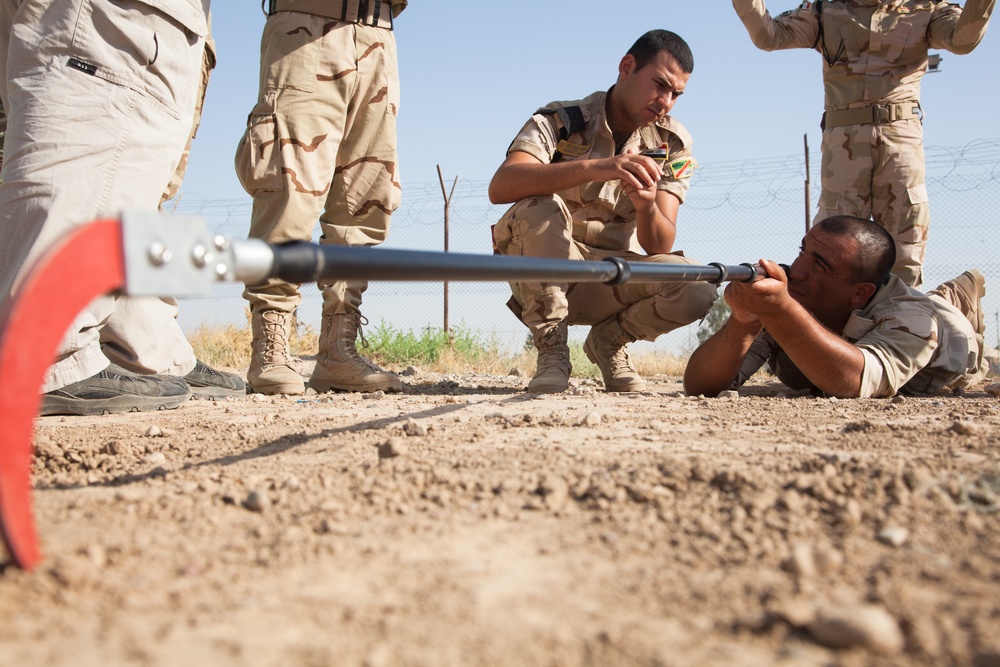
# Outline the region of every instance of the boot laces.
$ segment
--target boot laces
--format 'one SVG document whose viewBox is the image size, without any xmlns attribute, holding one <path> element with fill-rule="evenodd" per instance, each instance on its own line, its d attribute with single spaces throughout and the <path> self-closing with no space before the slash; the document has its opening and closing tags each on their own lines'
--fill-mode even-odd
<svg viewBox="0 0 1000 667">
<path fill-rule="evenodd" d="M 265 311 L 262 316 L 264 327 L 264 336 L 263 355 L 269 364 L 283 364 L 288 358 L 288 344 L 285 325 L 288 314 L 280 311 Z"/>
<path fill-rule="evenodd" d="M 346 346 L 349 354 L 354 357 L 357 361 L 375 373 L 384 373 L 385 371 L 369 359 L 359 353 L 356 346 L 356 340 L 360 339 L 362 348 L 368 349 L 370 346 L 363 332 L 363 327 L 369 325 L 369 320 L 359 312 L 347 314 L 349 326 L 347 334 Z"/>
</svg>

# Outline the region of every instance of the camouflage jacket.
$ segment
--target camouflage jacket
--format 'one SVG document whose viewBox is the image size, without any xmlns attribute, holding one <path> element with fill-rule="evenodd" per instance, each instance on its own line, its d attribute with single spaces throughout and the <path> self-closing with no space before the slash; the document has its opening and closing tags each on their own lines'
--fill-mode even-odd
<svg viewBox="0 0 1000 667">
<path fill-rule="evenodd" d="M 855 344 L 863 353 L 865 360 L 860 393 L 861 398 L 893 396 L 898 393 L 913 395 L 928 395 L 945 388 L 967 387 L 983 378 L 982 348 L 968 319 L 954 306 L 937 297 L 929 297 L 907 286 L 893 274 L 887 284 L 880 288 L 866 307 L 853 313 L 841 337 Z M 733 386 L 739 387 L 766 362 L 771 370 L 784 384 L 795 389 L 809 388 L 819 392 L 765 330 L 755 339 Z"/>
<path fill-rule="evenodd" d="M 666 145 L 666 158 L 662 165 L 664 173 L 657 189 L 668 192 L 684 202 L 692 173 L 697 165 L 691 153 L 692 137 L 681 123 L 668 116 L 655 124 L 636 130 L 618 150 L 606 117 L 606 92 L 596 92 L 581 101 L 552 102 L 536 112 L 520 131 L 510 146 L 507 154 L 516 151 L 528 153 L 543 163 L 612 157 L 618 154 L 655 150 Z M 627 251 L 636 230 L 636 210 L 618 180 L 604 183 L 591 182 L 557 193 L 573 215 L 573 239 L 593 247 Z"/>
<path fill-rule="evenodd" d="M 881 103 L 919 101 L 921 76 L 926 72 L 928 49 L 944 49 L 959 54 L 971 52 L 985 35 L 996 0 L 968 0 L 963 8 L 956 4 L 935 0 L 827 0 L 820 2 L 804 2 L 796 9 L 787 11 L 772 19 L 763 0 L 733 0 L 733 5 L 756 46 L 767 51 L 795 48 L 814 48 L 824 55 L 828 66 L 824 67 L 825 107 L 828 111 Z"/>
</svg>

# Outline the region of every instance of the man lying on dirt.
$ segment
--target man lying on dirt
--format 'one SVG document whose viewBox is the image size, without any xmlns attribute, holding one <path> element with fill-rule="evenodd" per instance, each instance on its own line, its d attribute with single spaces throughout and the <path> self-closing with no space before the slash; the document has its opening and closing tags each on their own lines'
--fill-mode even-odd
<svg viewBox="0 0 1000 667">
<path fill-rule="evenodd" d="M 799 254 L 786 276 L 777 263 L 760 260 L 769 277 L 752 283 L 729 283 L 724 296 L 733 312 L 722 328 L 694 352 L 685 372 L 684 383 L 688 395 L 718 395 L 722 390 L 738 388 L 766 362 L 779 379 L 789 387 L 837 397 L 885 397 L 897 394 L 926 395 L 945 389 L 963 389 L 981 380 L 988 369 L 983 353 L 984 321 L 980 302 L 985 290 L 983 275 L 975 268 L 923 295 L 889 273 L 896 259 L 893 239 L 885 229 L 870 221 L 850 216 L 833 216 L 820 222 L 805 235 Z"/>
<path fill-rule="evenodd" d="M 687 44 L 676 33 L 655 29 L 640 37 L 619 63 L 617 83 L 606 92 L 599 91 L 580 101 L 554 102 L 536 112 L 517 135 L 488 189 L 492 204 L 515 203 L 494 227 L 494 246 L 503 255 L 589 260 L 613 256 L 636 262 L 693 263 L 673 251 L 678 207 L 684 200 L 695 164 L 691 151 L 692 136 L 668 114 L 683 91 L 693 69 L 693 57 Z M 626 344 L 639 339 L 648 340 L 703 317 L 715 300 L 716 287 L 703 283 L 628 283 L 617 286 L 525 282 L 512 284 L 511 310 L 529 327 L 538 352 L 537 371 L 526 389 L 537 394 L 566 391 L 571 371 L 566 325 L 592 325 L 584 346 L 588 358 L 600 367 L 607 391 L 642 391 L 646 385 L 628 359 Z M 648 256 L 629 251 L 634 239 Z M 659 151 L 655 158 L 641 153 Z"/>
</svg>

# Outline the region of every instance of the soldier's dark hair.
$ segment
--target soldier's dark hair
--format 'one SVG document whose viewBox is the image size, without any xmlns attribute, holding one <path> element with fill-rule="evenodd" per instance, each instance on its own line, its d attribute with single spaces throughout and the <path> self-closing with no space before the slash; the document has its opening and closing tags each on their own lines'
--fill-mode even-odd
<svg viewBox="0 0 1000 667">
<path fill-rule="evenodd" d="M 660 29 L 655 29 L 644 34 L 636 41 L 628 51 L 626 55 L 632 55 L 636 62 L 636 70 L 640 69 L 650 62 L 661 52 L 666 51 L 676 60 L 684 73 L 689 74 L 693 73 L 694 63 L 693 55 L 689 46 L 681 37 L 671 31 Z"/>
<path fill-rule="evenodd" d="M 873 221 L 849 215 L 837 215 L 822 220 L 816 225 L 824 232 L 840 236 L 849 236 L 857 242 L 857 253 L 853 260 L 853 278 L 858 282 L 869 282 L 879 286 L 883 285 L 888 279 L 896 259 L 895 242 L 887 230 Z"/>
</svg>

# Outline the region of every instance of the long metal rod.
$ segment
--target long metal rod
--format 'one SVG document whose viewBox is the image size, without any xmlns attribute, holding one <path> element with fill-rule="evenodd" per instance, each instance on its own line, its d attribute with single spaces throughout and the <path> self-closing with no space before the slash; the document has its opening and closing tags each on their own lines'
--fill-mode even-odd
<svg viewBox="0 0 1000 667">
<path fill-rule="evenodd" d="M 581 261 L 523 257 L 333 246 L 299 242 L 270 246 L 274 260 L 267 275 L 254 277 L 260 281 L 274 277 L 294 283 L 305 283 L 345 279 L 436 282 L 441 281 L 476 281 L 602 283 L 611 285 L 632 282 L 702 281 L 716 283 L 733 280 L 752 281 L 762 275 L 760 268 L 750 264 L 730 265 L 713 264 L 705 265 L 667 264 L 652 262 L 628 262 L 614 257 L 601 261 Z M 254 284 L 252 279 L 244 274 L 245 283 Z M 236 246 L 237 264 L 241 254 Z"/>
</svg>

